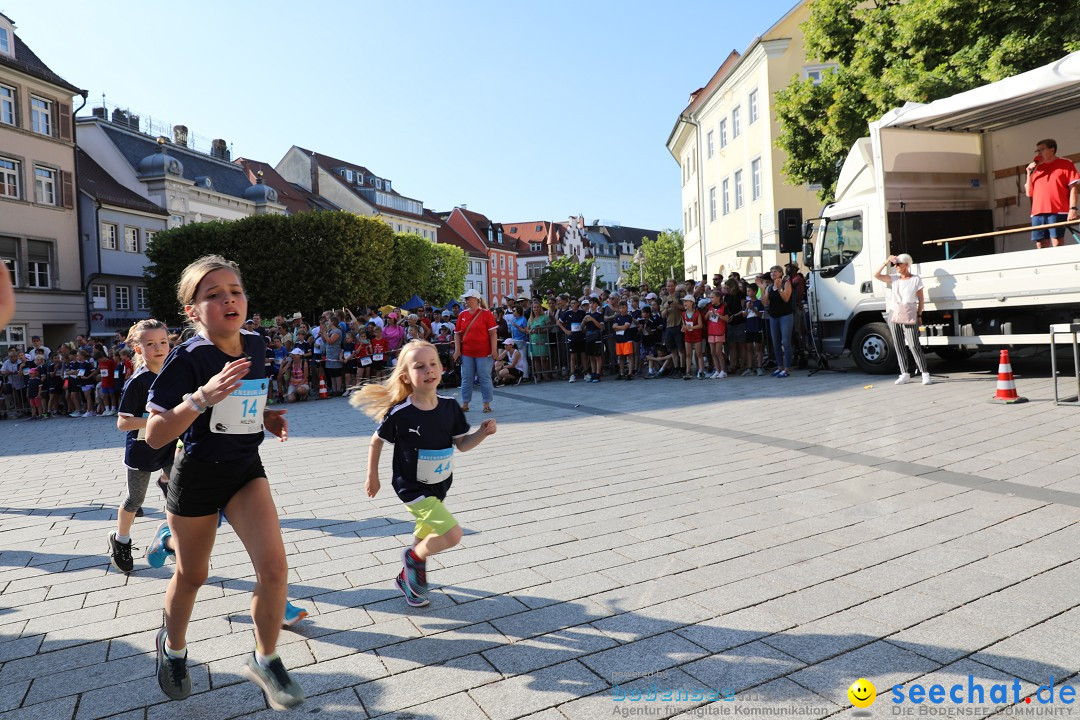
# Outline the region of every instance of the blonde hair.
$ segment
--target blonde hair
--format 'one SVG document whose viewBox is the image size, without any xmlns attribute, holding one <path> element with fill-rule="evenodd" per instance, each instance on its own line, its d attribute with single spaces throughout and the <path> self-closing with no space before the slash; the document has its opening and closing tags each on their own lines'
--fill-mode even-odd
<svg viewBox="0 0 1080 720">
<path fill-rule="evenodd" d="M 188 317 L 184 308 L 194 304 L 199 285 L 204 277 L 211 272 L 222 269 L 233 270 L 242 286 L 243 281 L 239 266 L 219 255 L 206 255 L 195 260 L 184 269 L 177 284 L 177 297 L 186 320 L 186 324 L 196 332 L 201 331 L 202 325 Z"/>
<path fill-rule="evenodd" d="M 125 342 L 128 346 L 141 346 L 142 335 L 146 332 L 152 330 L 164 330 L 168 334 L 167 326 L 161 321 L 152 318 L 142 320 L 133 325 L 130 329 L 126 337 Z M 133 371 L 138 369 L 146 362 L 141 352 L 137 352 L 133 354 Z"/>
<path fill-rule="evenodd" d="M 438 356 L 438 352 L 434 345 L 426 341 L 414 340 L 404 345 L 399 352 L 395 366 L 386 380 L 380 383 L 368 383 L 350 396 L 350 404 L 374 419 L 381 420 L 388 410 L 404 401 L 411 394 L 412 388 L 407 381 L 407 359 L 410 354 L 424 348 L 429 348 Z"/>
</svg>

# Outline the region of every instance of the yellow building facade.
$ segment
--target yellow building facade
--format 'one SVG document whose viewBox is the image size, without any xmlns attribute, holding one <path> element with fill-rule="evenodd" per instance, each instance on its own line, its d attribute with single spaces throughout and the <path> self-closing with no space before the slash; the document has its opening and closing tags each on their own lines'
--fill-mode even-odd
<svg viewBox="0 0 1080 720">
<path fill-rule="evenodd" d="M 667 146 L 680 167 L 685 266 L 688 276 L 712 280 L 713 276 L 737 271 L 744 276 L 790 260 L 790 255 L 778 252 L 778 211 L 782 208 L 801 208 L 805 218 L 816 217 L 822 205 L 816 196 L 817 187 L 788 185 L 781 171 L 786 156 L 775 144 L 780 129 L 773 108 L 773 94 L 788 86 L 793 77 L 816 78 L 829 68 L 806 58 L 800 25 L 809 17 L 809 0 L 803 0 L 759 37 L 754 39 L 744 53 L 732 52 L 705 86 L 694 93 L 669 136 Z"/>
</svg>

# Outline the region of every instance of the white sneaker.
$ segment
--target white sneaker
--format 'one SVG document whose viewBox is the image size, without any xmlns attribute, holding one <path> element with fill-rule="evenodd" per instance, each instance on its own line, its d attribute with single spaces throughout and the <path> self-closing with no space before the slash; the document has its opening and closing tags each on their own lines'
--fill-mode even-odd
<svg viewBox="0 0 1080 720">
<path fill-rule="evenodd" d="M 922 385 L 932 385 L 931 375 L 927 371 L 922 374 Z"/>
<path fill-rule="evenodd" d="M 96 413 L 95 413 L 91 411 L 87 411 L 80 416 L 83 418 L 96 417 Z"/>
<path fill-rule="evenodd" d="M 571 374 L 568 380 L 569 383 L 575 383 L 577 379 L 576 380 L 576 375 L 572 374 Z"/>
<path fill-rule="evenodd" d="M 899 385 L 905 384 L 911 381 L 911 377 L 909 373 L 901 373 L 897 379 L 894 384 Z"/>
<path fill-rule="evenodd" d="M 724 379 L 728 377 L 727 373 L 724 371 L 718 371 L 716 374 L 716 379 Z"/>
</svg>

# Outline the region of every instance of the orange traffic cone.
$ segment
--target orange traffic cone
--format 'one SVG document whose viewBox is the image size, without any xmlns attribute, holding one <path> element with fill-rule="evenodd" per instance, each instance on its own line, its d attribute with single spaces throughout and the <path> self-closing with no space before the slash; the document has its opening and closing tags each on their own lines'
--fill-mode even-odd
<svg viewBox="0 0 1080 720">
<path fill-rule="evenodd" d="M 320 377 L 319 390 L 319 395 L 320 399 L 325 399 L 329 398 L 324 378 Z M 1014 393 L 1015 396 L 1015 390 Z"/>
<path fill-rule="evenodd" d="M 1001 349 L 1000 355 L 997 388 L 995 397 L 991 399 L 991 402 L 1002 404 L 1011 404 L 1027 402 L 1027 398 L 1019 397 L 1016 388 L 1007 349 Z"/>
</svg>

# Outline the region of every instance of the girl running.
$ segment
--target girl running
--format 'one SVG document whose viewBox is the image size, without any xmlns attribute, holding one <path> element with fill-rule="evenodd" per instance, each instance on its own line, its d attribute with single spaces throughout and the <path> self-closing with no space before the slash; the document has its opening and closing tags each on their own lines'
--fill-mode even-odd
<svg viewBox="0 0 1080 720">
<path fill-rule="evenodd" d="M 128 573 L 133 569 L 131 530 L 137 512 L 143 504 L 151 475 L 160 470 L 166 477 L 171 476 L 174 446 L 170 444 L 160 449 L 151 448 L 145 441 L 147 422 L 144 411 L 151 386 L 159 373 L 169 351 L 167 326 L 160 321 L 149 319 L 137 322 L 127 336 L 126 345 L 135 349 L 134 374 L 124 387 L 118 411 L 117 429 L 126 432 L 124 463 L 127 470 L 127 493 L 118 509 L 117 528 L 108 533 L 108 549 L 112 566 L 121 572 Z"/>
<path fill-rule="evenodd" d="M 206 580 L 220 512 L 224 510 L 249 555 L 257 575 L 251 607 L 256 643 L 241 672 L 263 690 L 271 707 L 281 710 L 296 706 L 305 698 L 300 686 L 292 680 L 275 650 L 286 606 L 288 568 L 276 509 L 258 451 L 265 429 L 284 441 L 287 437 L 285 410 L 265 409 L 264 341 L 259 334 L 242 330 L 248 303 L 238 266 L 218 256 L 204 256 L 184 269 L 178 284 L 178 298 L 196 335 L 172 350 L 150 390 L 147 406 L 152 413 L 147 425 L 147 444 L 162 449 L 182 436 L 183 448 L 178 452 L 168 487 L 167 526 L 176 556 L 176 569 L 165 595 L 165 626 L 157 635 L 158 683 L 171 699 L 184 699 L 192 691 L 186 664 L 186 634 L 198 590 Z"/>
<path fill-rule="evenodd" d="M 369 383 L 351 396 L 350 403 L 381 422 L 371 439 L 365 490 L 368 498 L 375 498 L 380 488 L 379 463 L 384 442 L 394 444 L 392 487 L 415 519 L 414 544 L 403 551 L 403 569 L 394 581 L 410 606 L 419 607 L 429 604 L 425 562 L 429 556 L 455 546 L 462 537 L 461 528 L 442 503 L 453 481 L 453 453 L 455 448 L 464 452 L 476 447 L 485 437 L 496 432 L 495 419 L 486 420 L 472 433 L 463 411 L 454 399 L 435 394 L 443 371 L 436 347 L 425 341 L 414 341 L 401 348 L 397 363 L 384 383 Z"/>
</svg>

